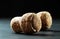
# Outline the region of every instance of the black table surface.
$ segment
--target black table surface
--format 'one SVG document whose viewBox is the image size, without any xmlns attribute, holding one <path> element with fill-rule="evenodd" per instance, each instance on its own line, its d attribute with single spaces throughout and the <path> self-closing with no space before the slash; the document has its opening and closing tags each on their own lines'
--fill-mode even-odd
<svg viewBox="0 0 60 39">
<path fill-rule="evenodd" d="M 5 19 L 1 19 L 0 17 L 0 39 L 60 39 L 60 20 L 59 19 L 53 20 L 53 23 L 51 29 L 47 31 L 41 31 L 32 35 L 28 35 L 21 33 L 20 34 L 14 33 L 10 27 L 10 20 L 12 20 L 7 18 Z"/>
</svg>

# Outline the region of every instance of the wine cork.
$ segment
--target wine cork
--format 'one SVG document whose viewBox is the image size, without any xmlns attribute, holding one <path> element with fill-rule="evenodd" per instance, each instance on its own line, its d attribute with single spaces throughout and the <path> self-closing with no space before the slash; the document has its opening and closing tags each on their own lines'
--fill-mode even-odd
<svg viewBox="0 0 60 39">
<path fill-rule="evenodd" d="M 37 17 L 38 15 L 41 20 L 42 22 L 42 29 L 40 30 L 46 30 L 51 28 L 52 22 L 52 18 L 51 14 L 47 11 L 40 11 L 42 12 L 38 12 L 37 15 Z"/>
<path fill-rule="evenodd" d="M 38 17 L 35 13 L 27 13 L 22 16 L 21 25 L 24 33 L 29 33 L 29 34 L 37 32 L 39 32 L 41 28 L 41 19 L 39 18 Z"/>
<path fill-rule="evenodd" d="M 12 19 L 10 23 L 11 28 L 14 32 L 18 33 L 22 32 L 21 25 L 21 21 L 22 17 L 16 17 L 12 18 Z"/>
</svg>

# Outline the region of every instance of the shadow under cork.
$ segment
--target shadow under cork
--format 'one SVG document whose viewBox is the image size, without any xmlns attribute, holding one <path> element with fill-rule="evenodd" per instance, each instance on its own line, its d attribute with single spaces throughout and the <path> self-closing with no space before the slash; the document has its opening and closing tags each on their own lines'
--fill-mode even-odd
<svg viewBox="0 0 60 39">
<path fill-rule="evenodd" d="M 42 31 L 35 33 L 31 34 L 27 33 L 16 33 L 14 34 L 18 34 L 30 36 L 60 36 L 60 30 L 44 30 L 46 31 Z"/>
</svg>

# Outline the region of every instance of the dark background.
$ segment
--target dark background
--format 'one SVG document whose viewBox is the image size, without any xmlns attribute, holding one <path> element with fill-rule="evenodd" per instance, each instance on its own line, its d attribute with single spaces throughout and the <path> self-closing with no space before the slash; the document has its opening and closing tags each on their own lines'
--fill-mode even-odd
<svg viewBox="0 0 60 39">
<path fill-rule="evenodd" d="M 8 18 L 17 16 L 21 16 L 25 13 L 30 12 L 37 12 L 35 13 L 42 11 L 49 11 L 54 19 L 59 19 L 60 13 L 60 5 L 58 0 L 9 0 L 11 1 L 5 0 L 0 0 L 0 18 Z"/>
</svg>

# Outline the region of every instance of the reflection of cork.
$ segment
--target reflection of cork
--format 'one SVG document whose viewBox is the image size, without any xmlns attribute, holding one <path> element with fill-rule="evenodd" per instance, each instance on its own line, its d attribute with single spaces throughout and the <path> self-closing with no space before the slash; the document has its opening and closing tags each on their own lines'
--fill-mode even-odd
<svg viewBox="0 0 60 39">
<path fill-rule="evenodd" d="M 11 21 L 10 26 L 11 24 L 11 28 L 13 29 L 13 31 L 18 33 L 22 32 L 21 27 L 21 17 L 14 17 Z"/>
<path fill-rule="evenodd" d="M 41 28 L 41 21 L 36 14 L 32 13 L 27 13 L 22 16 L 21 25 L 24 33 L 30 33 L 39 32 Z"/>
<path fill-rule="evenodd" d="M 38 13 L 37 12 L 37 16 L 39 16 L 41 18 L 42 22 L 42 30 L 50 29 L 52 24 L 52 18 L 50 13 L 46 11 L 42 11 Z"/>
</svg>

